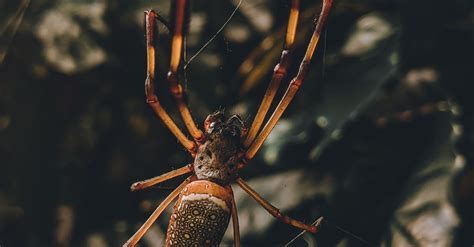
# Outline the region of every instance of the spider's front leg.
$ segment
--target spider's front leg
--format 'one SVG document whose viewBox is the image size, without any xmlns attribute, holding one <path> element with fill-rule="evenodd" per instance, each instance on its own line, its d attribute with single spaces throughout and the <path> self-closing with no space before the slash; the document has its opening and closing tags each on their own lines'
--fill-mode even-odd
<svg viewBox="0 0 474 247">
<path fill-rule="evenodd" d="M 156 113 L 170 130 L 178 139 L 181 144 L 192 154 L 194 155 L 199 145 L 203 143 L 205 138 L 203 133 L 195 124 L 185 100 L 186 96 L 183 88 L 178 79 L 178 69 L 181 62 L 181 58 L 183 46 L 183 28 L 185 20 L 186 10 L 186 0 L 175 0 L 173 4 L 175 11 L 175 15 L 173 35 L 172 39 L 170 67 L 167 77 L 170 91 L 177 101 L 178 109 L 186 127 L 195 141 L 189 140 L 178 127 L 161 105 L 154 91 L 155 59 L 155 49 L 156 37 L 155 33 L 157 30 L 155 26 L 156 20 L 160 18 L 155 11 L 151 10 L 145 12 L 147 48 L 147 78 L 145 84 L 145 92 L 147 97 L 147 101 Z"/>
<path fill-rule="evenodd" d="M 156 22 L 156 12 L 152 10 L 145 11 L 146 34 L 147 54 L 147 77 L 145 83 L 145 91 L 147 102 L 164 123 L 169 129 L 177 138 L 178 140 L 189 152 L 194 153 L 196 149 L 196 145 L 193 141 L 188 139 L 183 133 L 164 109 L 160 103 L 154 91 L 155 61 L 155 52 L 156 34 L 155 36 L 156 28 L 155 26 Z"/>
<path fill-rule="evenodd" d="M 265 93 L 261 103 L 253 121 L 249 131 L 243 143 L 244 148 L 248 148 L 254 140 L 259 130 L 270 107 L 276 93 L 279 87 L 281 81 L 284 77 L 290 64 L 292 50 L 293 50 L 299 14 L 299 10 L 300 0 L 292 0 L 291 5 L 290 13 L 288 23 L 283 50 L 281 55 L 280 62 L 275 66 L 273 74 L 269 85 Z"/>
<path fill-rule="evenodd" d="M 300 65 L 298 73 L 291 81 L 285 93 L 268 121 L 253 143 L 249 144 L 252 140 L 258 130 L 266 112 L 272 100 L 268 100 L 267 94 L 273 94 L 272 99 L 277 89 L 272 86 L 274 82 L 275 78 L 281 80 L 280 74 L 284 74 L 286 70 L 284 56 L 285 58 L 285 50 L 283 51 L 281 64 L 277 64 L 272 80 L 263 100 L 262 104 L 269 104 L 260 107 L 264 112 L 259 111 L 256 115 L 262 115 L 255 119 L 249 132 L 256 132 L 248 135 L 244 143 L 244 147 L 248 147 L 243 156 L 241 165 L 239 163 L 239 169 L 243 168 L 249 160 L 253 158 L 282 115 L 300 87 L 305 76 L 308 70 L 309 64 L 317 46 L 323 27 L 326 22 L 332 4 L 332 0 L 323 0 L 323 4 L 320 16 L 316 23 L 311 39 L 309 43 L 304 57 Z M 275 207 L 263 198 L 240 178 L 236 178 L 236 182 L 241 188 L 252 197 L 273 216 L 287 224 L 313 233 L 317 232 L 322 222 L 322 218 L 316 222 L 316 225 L 309 225 L 297 220 L 291 218 L 281 213 L 279 209 Z M 297 25 L 291 23 L 292 18 L 290 13 L 290 22 L 288 26 L 286 43 L 288 43 L 288 37 L 294 37 L 295 28 L 291 28 L 292 25 Z M 292 1 L 292 13 L 295 11 L 293 7 L 297 7 L 298 1 Z M 282 65 L 285 70 L 278 70 Z"/>
<path fill-rule="evenodd" d="M 183 47 L 183 29 L 185 20 L 186 8 L 187 0 L 177 0 L 174 2 L 175 6 L 175 18 L 174 27 L 171 50 L 170 67 L 167 77 L 170 84 L 170 90 L 177 102 L 179 111 L 184 122 L 188 130 L 193 137 L 196 142 L 200 143 L 204 143 L 204 136 L 202 131 L 198 129 L 192 117 L 188 107 L 185 100 L 185 93 L 182 86 L 178 81 L 178 70 L 181 60 L 182 51 Z"/>
<path fill-rule="evenodd" d="M 291 81 L 283 97 L 280 101 L 270 118 L 255 140 L 246 151 L 244 159 L 249 160 L 253 158 L 272 130 L 282 115 L 300 87 L 308 70 L 311 59 L 319 42 L 320 36 L 327 19 L 332 4 L 332 0 L 323 0 L 323 3 L 321 13 L 317 21 L 315 21 L 316 24 L 304 57 L 300 64 L 298 73 Z"/>
</svg>

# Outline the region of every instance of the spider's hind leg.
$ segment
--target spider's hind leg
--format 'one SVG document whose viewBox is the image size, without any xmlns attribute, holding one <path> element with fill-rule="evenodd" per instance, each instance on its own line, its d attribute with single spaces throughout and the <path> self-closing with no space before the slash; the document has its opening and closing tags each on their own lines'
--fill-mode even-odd
<svg viewBox="0 0 474 247">
<path fill-rule="evenodd" d="M 319 229 L 322 221 L 317 221 L 317 224 L 313 225 L 309 225 L 302 222 L 289 217 L 281 213 L 280 210 L 271 204 L 262 197 L 247 184 L 240 178 L 237 178 L 236 181 L 239 186 L 247 193 L 253 198 L 274 217 L 289 225 L 312 233 L 316 233 Z"/>
<path fill-rule="evenodd" d="M 186 180 L 182 183 L 169 195 L 165 199 L 155 210 L 146 221 L 140 228 L 123 246 L 126 247 L 135 246 L 138 242 L 148 230 L 151 226 L 166 208 L 181 192 L 189 183 L 191 181 L 189 177 L 187 180 Z"/>
<path fill-rule="evenodd" d="M 233 228 L 234 242 L 234 246 L 236 247 L 240 247 L 240 238 L 239 223 L 237 209 L 234 196 L 232 193 L 232 218 Z"/>
</svg>

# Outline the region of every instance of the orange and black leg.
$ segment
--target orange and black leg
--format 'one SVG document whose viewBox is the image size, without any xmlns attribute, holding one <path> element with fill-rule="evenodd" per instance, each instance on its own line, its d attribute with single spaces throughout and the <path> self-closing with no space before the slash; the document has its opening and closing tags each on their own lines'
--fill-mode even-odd
<svg viewBox="0 0 474 247">
<path fill-rule="evenodd" d="M 187 129 L 197 143 L 202 143 L 204 140 L 204 136 L 202 131 L 198 129 L 192 117 L 185 100 L 185 93 L 183 87 L 178 81 L 178 71 L 181 59 L 183 48 L 183 30 L 185 23 L 186 8 L 187 0 L 177 0 L 174 2 L 175 6 L 175 18 L 171 49 L 170 68 L 167 77 L 170 84 L 170 90 L 177 102 L 179 111 Z"/>
<path fill-rule="evenodd" d="M 279 209 L 275 207 L 263 198 L 247 184 L 240 178 L 237 178 L 236 181 L 239 186 L 253 198 L 274 217 L 289 225 L 293 226 L 300 229 L 315 233 L 319 230 L 321 221 L 317 221 L 316 225 L 309 225 L 297 220 L 291 218 L 281 213 Z"/>
<path fill-rule="evenodd" d="M 291 53 L 293 49 L 296 34 L 296 30 L 298 21 L 300 0 L 292 0 L 291 5 L 290 13 L 288 23 L 283 50 L 281 56 L 279 63 L 275 66 L 271 80 L 256 114 L 249 131 L 243 143 L 244 148 L 248 148 L 252 144 L 259 130 L 270 107 L 276 93 L 279 87 L 281 81 L 284 77 L 290 64 Z"/>
<path fill-rule="evenodd" d="M 318 44 L 321 33 L 326 22 L 332 4 L 332 0 L 323 0 L 323 4 L 320 16 L 317 21 L 311 38 L 304 57 L 300 64 L 298 74 L 291 81 L 283 97 L 280 101 L 270 118 L 254 141 L 247 150 L 244 159 L 249 160 L 253 158 L 276 124 L 300 87 L 308 70 L 311 59 Z"/>
<path fill-rule="evenodd" d="M 135 182 L 131 187 L 131 191 L 135 191 L 147 188 L 157 184 L 171 179 L 191 172 L 193 171 L 193 167 L 192 164 L 190 164 L 183 167 L 174 170 L 156 177 L 152 178 L 143 181 Z"/>
<path fill-rule="evenodd" d="M 147 55 L 147 77 L 145 83 L 145 91 L 147 102 L 164 123 L 169 129 L 177 138 L 178 140 L 189 152 L 194 153 L 197 147 L 195 142 L 188 139 L 175 123 L 169 115 L 164 109 L 161 105 L 154 91 L 155 61 L 155 50 L 156 34 L 155 36 L 156 28 L 155 26 L 157 13 L 153 10 L 149 10 L 145 12 L 146 33 Z"/>
<path fill-rule="evenodd" d="M 140 228 L 123 246 L 126 247 L 135 246 L 138 242 L 148 230 L 151 226 L 156 220 L 159 216 L 166 208 L 180 193 L 189 183 L 190 182 L 190 178 L 189 178 L 182 183 L 169 195 L 165 199 L 156 209 L 150 216 L 147 220 Z"/>
<path fill-rule="evenodd" d="M 233 226 L 234 244 L 235 247 L 240 247 L 240 234 L 239 225 L 238 214 L 234 196 L 232 193 L 232 214 L 231 212 Z"/>
</svg>

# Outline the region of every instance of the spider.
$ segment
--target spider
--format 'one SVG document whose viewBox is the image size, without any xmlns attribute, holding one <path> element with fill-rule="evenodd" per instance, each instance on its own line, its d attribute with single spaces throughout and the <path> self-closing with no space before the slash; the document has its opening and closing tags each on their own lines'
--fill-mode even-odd
<svg viewBox="0 0 474 247">
<path fill-rule="evenodd" d="M 232 189 L 230 184 L 234 182 L 253 198 L 273 216 L 285 223 L 300 229 L 315 233 L 319 230 L 322 218 L 314 225 L 309 225 L 282 214 L 280 210 L 264 199 L 239 176 L 239 171 L 248 165 L 272 130 L 299 89 L 307 72 L 332 4 L 332 0 L 324 0 L 319 18 L 315 22 L 315 27 L 296 76 L 291 80 L 285 93 L 260 132 L 261 127 L 279 86 L 289 67 L 294 44 L 299 13 L 300 0 L 292 0 L 284 46 L 279 63 L 275 67 L 272 77 L 249 131 L 239 115 L 233 115 L 227 118 L 221 110 L 208 115 L 204 122 L 202 131 L 195 123 L 185 100 L 185 93 L 177 75 L 183 47 L 183 30 L 187 0 L 176 0 L 175 19 L 171 48 L 170 66 L 167 76 L 170 91 L 177 103 L 178 109 L 186 127 L 193 139 L 187 137 L 166 112 L 154 91 L 155 59 L 155 20 L 160 17 L 152 10 L 145 11 L 147 58 L 147 77 L 145 81 L 145 90 L 147 102 L 158 116 L 194 159 L 193 163 L 153 178 L 135 183 L 130 187 L 132 191 L 143 189 L 185 174 L 192 174 L 167 196 L 135 234 L 123 246 L 135 246 L 158 217 L 173 200 L 178 197 L 172 213 L 167 231 L 166 246 L 218 246 L 232 216 L 235 247 L 240 245 L 238 216 Z"/>
</svg>

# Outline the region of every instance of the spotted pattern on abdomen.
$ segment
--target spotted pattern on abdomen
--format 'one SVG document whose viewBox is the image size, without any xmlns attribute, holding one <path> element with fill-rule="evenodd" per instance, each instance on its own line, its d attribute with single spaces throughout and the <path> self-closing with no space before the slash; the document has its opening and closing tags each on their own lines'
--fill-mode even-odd
<svg viewBox="0 0 474 247">
<path fill-rule="evenodd" d="M 230 211 L 220 199 L 209 195 L 203 196 L 199 195 L 192 198 L 184 198 L 179 204 L 177 209 L 171 217 L 170 223 L 167 234 L 167 246 L 181 246 L 185 247 L 194 246 L 198 247 L 205 246 L 219 246 L 230 220 Z"/>
</svg>

